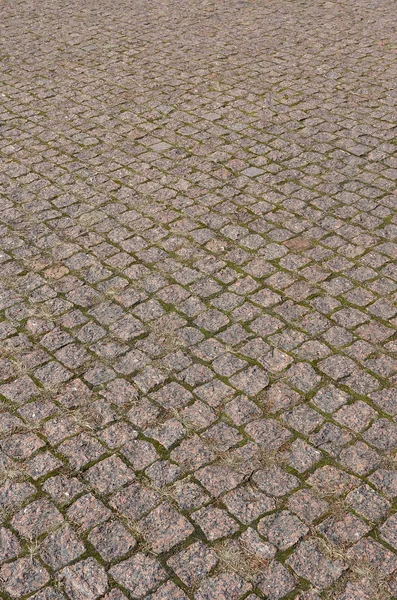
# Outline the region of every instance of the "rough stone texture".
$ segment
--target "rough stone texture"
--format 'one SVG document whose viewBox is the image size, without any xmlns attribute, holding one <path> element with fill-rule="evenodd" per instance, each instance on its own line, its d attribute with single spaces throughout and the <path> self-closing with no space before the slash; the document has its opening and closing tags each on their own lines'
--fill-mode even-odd
<svg viewBox="0 0 397 600">
<path fill-rule="evenodd" d="M 191 523 L 176 511 L 175 511 L 171 505 L 164 503 L 155 509 L 140 521 L 139 525 L 142 529 L 144 538 L 148 542 L 155 553 L 166 552 L 180 542 L 184 540 L 192 533 L 194 529 Z"/>
<path fill-rule="evenodd" d="M 95 600 L 101 596 L 107 589 L 108 585 L 108 579 L 104 569 L 93 557 L 87 559 L 67 567 L 61 571 L 59 577 L 65 588 L 67 595 L 73 600 Z"/>
<path fill-rule="evenodd" d="M 217 565 L 218 561 L 215 553 L 210 548 L 200 541 L 197 541 L 187 548 L 169 559 L 168 563 L 183 583 L 189 587 L 196 585 Z"/>
<path fill-rule="evenodd" d="M 104 560 L 111 562 L 120 558 L 129 552 L 136 545 L 136 541 L 130 532 L 126 530 L 120 522 L 116 521 L 112 522 L 108 522 L 98 526 L 91 532 L 88 538 L 90 542 L 96 549 Z"/>
<path fill-rule="evenodd" d="M 78 539 L 69 525 L 66 526 L 47 536 L 43 541 L 40 548 L 40 555 L 43 560 L 55 570 L 66 565 L 85 552 L 85 545 Z"/>
<path fill-rule="evenodd" d="M 395 4 L 392 0 L 319 2 L 239 0 L 154 2 L 115 0 L 17 0 L 5 3 L 1 14 L 2 64 L 0 108 L 0 598 L 46 600 L 256 600 L 261 599 L 346 600 L 397 595 L 396 469 L 397 431 L 397 210 Z"/>
<path fill-rule="evenodd" d="M 38 561 L 32 560 L 29 556 L 6 564 L 0 570 L 0 579 L 2 589 L 12 597 L 18 599 L 39 589 L 49 581 L 50 577 L 46 570 Z"/>
<path fill-rule="evenodd" d="M 110 570 L 110 573 L 115 580 L 129 590 L 133 598 L 139 598 L 146 594 L 160 583 L 166 579 L 166 573 L 158 561 L 150 556 L 145 555 L 141 553 L 137 553 L 132 558 L 117 565 Z"/>
</svg>

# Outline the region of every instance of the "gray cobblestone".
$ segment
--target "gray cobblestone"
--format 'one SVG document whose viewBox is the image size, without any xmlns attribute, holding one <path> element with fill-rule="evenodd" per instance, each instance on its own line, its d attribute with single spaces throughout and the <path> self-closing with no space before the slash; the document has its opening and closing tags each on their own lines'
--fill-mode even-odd
<svg viewBox="0 0 397 600">
<path fill-rule="evenodd" d="M 393 598 L 397 593 L 396 470 L 397 282 L 395 36 L 392 0 L 317 3 L 280 1 L 156 2 L 110 0 L 15 0 L 2 10 L 2 88 L 0 96 L 0 598 L 20 600 L 258 600 L 262 599 L 339 600 Z"/>
</svg>

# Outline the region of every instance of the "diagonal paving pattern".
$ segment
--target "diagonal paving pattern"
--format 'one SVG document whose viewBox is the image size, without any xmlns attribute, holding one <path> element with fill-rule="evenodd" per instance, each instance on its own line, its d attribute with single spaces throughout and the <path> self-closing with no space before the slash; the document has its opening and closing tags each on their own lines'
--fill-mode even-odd
<svg viewBox="0 0 397 600">
<path fill-rule="evenodd" d="M 187 600 L 293 599 L 384 600 L 397 596 L 397 348 L 396 41 L 393 0 L 320 1 L 203 0 L 133 0 L 6 0 L 2 12 L 0 295 L 0 598 L 7 600 Z"/>
</svg>

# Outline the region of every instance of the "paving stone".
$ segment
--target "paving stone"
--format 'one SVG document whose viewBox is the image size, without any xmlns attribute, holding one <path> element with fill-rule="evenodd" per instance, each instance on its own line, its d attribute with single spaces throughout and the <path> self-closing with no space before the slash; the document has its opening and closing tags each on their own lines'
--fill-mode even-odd
<svg viewBox="0 0 397 600">
<path fill-rule="evenodd" d="M 149 596 L 148 595 L 148 600 L 188 600 L 188 596 L 179 588 L 173 582 L 169 581 L 163 585 L 155 592 Z"/>
<path fill-rule="evenodd" d="M 216 575 L 203 582 L 194 596 L 195 600 L 208 600 L 212 599 L 221 600 L 237 600 L 243 596 L 251 588 L 250 584 L 234 573 L 229 574 L 225 573 L 225 574 Z"/>
<path fill-rule="evenodd" d="M 318 530 L 326 537 L 329 542 L 335 546 L 345 547 L 350 545 L 357 541 L 370 531 L 370 527 L 355 515 L 349 513 L 342 517 L 330 517 L 324 521 L 318 526 Z"/>
<path fill-rule="evenodd" d="M 310 590 L 302 593 L 297 596 L 297 599 L 299 600 L 320 600 L 320 596 L 314 591 Z"/>
<path fill-rule="evenodd" d="M 134 427 L 142 428 L 146 426 L 151 425 L 156 422 L 156 419 L 161 412 L 160 408 L 148 400 L 144 398 L 139 403 L 135 402 L 132 407 L 127 413 L 127 417 Z"/>
<path fill-rule="evenodd" d="M 195 389 L 195 394 L 210 406 L 216 408 L 223 404 L 228 398 L 234 396 L 235 390 L 221 381 L 217 380 L 213 380 L 200 386 Z"/>
<path fill-rule="evenodd" d="M 70 526 L 67 525 L 50 534 L 45 538 L 40 547 L 40 555 L 44 562 L 49 565 L 52 569 L 56 570 L 63 567 L 77 558 L 85 552 L 85 546 L 76 536 Z"/>
<path fill-rule="evenodd" d="M 355 372 L 357 367 L 353 360 L 348 358 L 337 355 L 327 358 L 319 363 L 319 368 L 327 375 L 333 379 L 338 381 Z"/>
<path fill-rule="evenodd" d="M 239 426 L 247 423 L 255 419 L 261 415 L 261 412 L 257 405 L 244 396 L 238 396 L 235 398 L 226 405 L 225 411 L 227 415 L 231 418 L 235 425 Z"/>
<path fill-rule="evenodd" d="M 216 555 L 210 548 L 200 541 L 197 541 L 171 558 L 167 561 L 169 565 L 184 584 L 190 588 L 196 587 L 215 567 L 218 563 L 218 559 Z"/>
<path fill-rule="evenodd" d="M 353 437 L 349 432 L 338 426 L 327 421 L 320 430 L 310 436 L 310 442 L 316 447 L 326 452 L 332 456 L 337 457 L 341 451 L 342 448 L 352 441 Z"/>
<path fill-rule="evenodd" d="M 364 443 L 362 442 L 358 442 L 341 450 L 340 457 L 341 464 L 358 475 L 367 475 L 377 467 L 381 459 L 378 453 Z"/>
<path fill-rule="evenodd" d="M 271 496 L 279 497 L 284 496 L 299 486 L 299 480 L 293 475 L 287 472 L 280 467 L 276 466 L 272 466 L 268 468 L 258 471 L 254 474 L 253 479 L 260 489 Z"/>
<path fill-rule="evenodd" d="M 256 556 L 260 560 L 266 560 L 273 559 L 277 552 L 276 547 L 269 543 L 264 541 L 253 528 L 248 528 L 240 537 L 240 541 L 245 549 L 252 555 Z"/>
<path fill-rule="evenodd" d="M 380 450 L 384 450 L 388 451 L 397 448 L 397 426 L 386 419 L 380 419 L 374 423 L 364 435 L 365 440 Z"/>
<path fill-rule="evenodd" d="M 191 482 L 188 480 L 182 480 L 174 484 L 173 492 L 173 496 L 181 509 L 187 511 L 199 508 L 207 501 L 209 497 L 201 487 L 195 483 Z"/>
<path fill-rule="evenodd" d="M 170 448 L 172 446 L 178 441 L 182 439 L 185 435 L 185 429 L 181 423 L 176 419 L 169 419 L 169 420 L 161 424 L 156 427 L 145 429 L 145 435 L 150 438 L 154 439 L 161 444 L 166 448 Z"/>
<path fill-rule="evenodd" d="M 115 372 L 111 368 L 106 366 L 99 362 L 97 362 L 90 368 L 84 373 L 84 378 L 87 382 L 93 386 L 98 386 L 106 383 L 110 381 L 116 377 Z"/>
<path fill-rule="evenodd" d="M 0 448 L 10 456 L 17 459 L 27 459 L 39 449 L 45 446 L 43 442 L 36 434 L 16 434 L 8 437 L 7 444 L 4 439 L 0 443 Z"/>
<path fill-rule="evenodd" d="M 29 498 L 36 494 L 37 490 L 31 483 L 25 482 L 12 481 L 6 478 L 0 487 L 0 506 L 3 511 L 15 511 Z"/>
<path fill-rule="evenodd" d="M 132 470 L 127 467 L 119 457 L 114 455 L 97 463 L 86 472 L 86 477 L 96 491 L 102 494 L 108 494 L 129 483 L 134 479 L 134 474 Z"/>
<path fill-rule="evenodd" d="M 84 491 L 84 484 L 76 478 L 64 476 L 65 475 L 57 475 L 46 480 L 43 485 L 43 489 L 49 494 L 50 494 L 56 504 L 64 505 L 69 503 L 82 492 Z"/>
<path fill-rule="evenodd" d="M 152 465 L 147 469 L 146 469 L 145 473 L 153 483 L 156 488 L 162 488 L 176 481 L 183 471 L 177 466 L 169 461 L 163 460 L 159 460 Z"/>
<path fill-rule="evenodd" d="M 325 514 L 328 510 L 328 502 L 313 495 L 309 490 L 304 489 L 296 492 L 289 498 L 288 505 L 289 510 L 298 515 L 305 523 L 311 523 Z"/>
<path fill-rule="evenodd" d="M 296 544 L 297 541 L 306 534 L 309 530 L 300 519 L 288 511 L 282 511 L 278 513 L 277 512 L 260 520 L 258 524 L 258 532 L 272 544 L 281 550 L 285 550 Z"/>
<path fill-rule="evenodd" d="M 250 423 L 246 426 L 245 430 L 253 439 L 267 450 L 276 450 L 282 446 L 291 436 L 290 432 L 275 420 L 271 419 L 261 419 Z"/>
<path fill-rule="evenodd" d="M 397 541 L 396 532 L 396 517 L 394 514 L 385 521 L 385 522 L 380 528 L 380 532 L 381 536 L 388 544 L 394 548 L 396 548 Z"/>
<path fill-rule="evenodd" d="M 277 600 L 284 597 L 294 589 L 296 585 L 296 580 L 292 573 L 281 564 L 280 562 L 274 561 L 266 570 L 258 585 L 258 586 L 269 600 Z"/>
<path fill-rule="evenodd" d="M 120 589 L 116 588 L 112 590 L 102 598 L 104 598 L 104 600 L 125 600 L 126 598 L 126 596 L 122 593 Z"/>
<path fill-rule="evenodd" d="M 338 600 L 351 600 L 355 599 L 362 600 L 366 600 L 372 598 L 376 595 L 376 587 L 369 582 L 365 580 L 362 582 L 348 582 L 342 595 L 338 595 Z"/>
<path fill-rule="evenodd" d="M 147 357 L 144 353 L 137 349 L 134 349 L 129 352 L 120 358 L 115 364 L 115 368 L 118 373 L 125 375 L 129 375 L 136 372 L 139 369 L 146 365 L 148 361 Z M 108 387 L 112 385 L 111 382 Z"/>
<path fill-rule="evenodd" d="M 321 381 L 321 377 L 317 375 L 316 371 L 309 364 L 305 363 L 297 363 L 289 368 L 286 374 L 292 386 L 305 393 L 307 393 L 316 388 Z"/>
<path fill-rule="evenodd" d="M 341 576 L 344 569 L 343 565 L 340 560 L 330 561 L 321 551 L 319 545 L 316 541 L 310 539 L 306 541 L 302 541 L 290 558 L 286 561 L 298 576 L 303 577 L 308 580 L 316 587 L 320 589 L 327 588 Z"/>
<path fill-rule="evenodd" d="M 222 499 L 231 514 L 244 524 L 248 524 L 255 520 L 260 516 L 275 509 L 276 505 L 274 499 L 267 496 L 263 493 L 248 485 L 239 487 L 225 495 Z"/>
<path fill-rule="evenodd" d="M 297 439 L 291 446 L 291 450 L 288 456 L 288 462 L 290 466 L 300 473 L 302 473 L 313 467 L 316 463 L 320 461 L 322 457 L 322 453 L 314 448 L 312 446 L 301 440 Z"/>
<path fill-rule="evenodd" d="M 276 413 L 282 410 L 288 409 L 300 402 L 300 395 L 288 386 L 282 383 L 277 383 L 272 385 L 266 390 L 263 393 L 263 399 L 267 408 L 268 408 L 269 412 Z"/>
<path fill-rule="evenodd" d="M 346 498 L 346 503 L 354 509 L 360 515 L 372 522 L 378 521 L 385 517 L 391 507 L 390 503 L 378 493 L 365 483 L 358 488 L 349 493 Z"/>
<path fill-rule="evenodd" d="M 359 485 L 359 480 L 355 477 L 341 470 L 327 465 L 316 470 L 314 474 L 309 477 L 307 481 L 315 490 L 325 495 L 330 494 L 338 496 L 342 495 L 347 491 Z"/>
<path fill-rule="evenodd" d="M 43 423 L 43 427 L 45 435 L 51 446 L 55 446 L 70 436 L 75 435 L 81 432 L 82 428 L 71 415 L 66 415 L 64 416 L 57 416 L 54 418 Z M 70 445 L 66 447 L 70 449 Z"/>
<path fill-rule="evenodd" d="M 224 465 L 211 465 L 199 469 L 196 473 L 196 477 L 201 484 L 214 496 L 217 497 L 226 492 L 234 488 L 242 482 L 245 477 L 243 473 L 237 471 L 231 467 Z"/>
<path fill-rule="evenodd" d="M 158 553 L 170 550 L 174 546 L 185 539 L 193 532 L 194 528 L 189 521 L 173 509 L 171 505 L 167 503 L 163 503 L 146 516 L 139 522 L 139 526 L 142 527 L 144 537 L 151 546 L 153 552 Z"/>
<path fill-rule="evenodd" d="M 263 370 L 258 367 L 251 367 L 237 374 L 230 378 L 231 384 L 241 391 L 249 396 L 255 396 L 269 384 L 269 380 L 267 374 Z"/>
<path fill-rule="evenodd" d="M 201 315 L 195 321 L 198 327 L 205 329 L 211 332 L 217 332 L 227 324 L 229 320 L 225 315 L 218 311 L 214 309 L 212 309 Z"/>
<path fill-rule="evenodd" d="M 187 384 L 191 386 L 196 386 L 202 384 L 211 380 L 214 376 L 212 371 L 204 365 L 196 364 L 189 367 L 183 371 L 180 375 L 180 379 Z"/>
<path fill-rule="evenodd" d="M 132 534 L 125 529 L 119 521 L 112 521 L 100 525 L 92 530 L 87 538 L 105 561 L 112 562 L 124 556 L 132 549 L 136 546 L 136 541 Z"/>
<path fill-rule="evenodd" d="M 0 597 L 48 600 L 148 598 L 152 600 L 194 598 L 257 600 L 262 597 L 313 600 L 325 595 L 341 600 L 397 594 L 393 511 L 397 492 L 397 398 L 396 394 L 397 256 L 394 59 L 393 1 L 357 1 L 346 10 L 333 3 L 244 2 L 202 6 L 195 0 L 157 5 L 149 12 L 145 3 L 84 3 L 41 1 L 39 13 L 25 0 L 7 4 L 2 14 L 5 68 L 0 99 L 2 119 L 0 225 L 0 508 L 3 519 L 3 580 Z M 171 561 L 200 542 L 206 549 L 239 557 L 250 573 L 226 560 L 203 570 L 199 582 L 185 583 L 172 568 Z M 158 564 L 150 551 L 165 552 Z M 54 37 L 54 22 L 64 33 Z M 343 566 L 333 556 L 343 554 Z"/>
<path fill-rule="evenodd" d="M 395 571 L 397 567 L 396 556 L 381 544 L 369 537 L 363 538 L 349 550 L 349 558 L 354 560 L 362 566 L 365 566 L 374 569 L 384 576 L 389 575 Z"/>
<path fill-rule="evenodd" d="M 52 587 L 47 587 L 42 590 L 38 592 L 32 596 L 30 597 L 34 600 L 65 600 L 65 596 L 60 592 Z"/>
<path fill-rule="evenodd" d="M 64 520 L 61 514 L 51 502 L 44 498 L 35 501 L 31 503 L 14 516 L 12 523 L 21 535 L 29 539 L 33 539 L 48 531 L 55 526 L 59 525 Z"/>
<path fill-rule="evenodd" d="M 124 422 L 120 422 L 109 425 L 109 427 L 102 431 L 100 435 L 101 439 L 109 448 L 114 449 L 120 448 L 122 446 L 127 442 L 137 437 L 138 435 L 137 431 L 133 429 L 130 425 Z"/>
<path fill-rule="evenodd" d="M 122 449 L 122 453 L 131 464 L 134 470 L 141 471 L 151 464 L 158 458 L 158 454 L 153 445 L 147 441 L 139 440 L 134 440 L 124 445 Z M 124 469 L 122 470 L 127 472 L 128 472 Z"/>
<path fill-rule="evenodd" d="M 337 409 L 348 401 L 349 397 L 346 393 L 340 390 L 334 386 L 330 385 L 321 389 L 314 397 L 312 402 L 321 410 L 325 412 L 332 413 L 336 411 Z"/>
<path fill-rule="evenodd" d="M 114 509 L 123 515 L 135 521 L 139 519 L 155 507 L 160 501 L 160 495 L 149 487 L 146 487 L 138 483 L 133 483 L 126 488 L 116 493 L 112 498 L 110 504 Z"/>
<path fill-rule="evenodd" d="M 71 372 L 56 361 L 52 361 L 41 367 L 35 371 L 35 376 L 45 387 L 50 388 L 55 387 L 69 380 L 72 376 Z"/>
<path fill-rule="evenodd" d="M 0 385 L 0 393 L 5 397 L 10 400 L 19 404 L 22 404 L 26 401 L 38 394 L 39 390 L 32 380 L 28 376 L 24 376 L 8 384 Z"/>
<path fill-rule="evenodd" d="M 192 428 L 195 430 L 205 429 L 215 422 L 217 418 L 214 410 L 205 403 L 198 400 L 192 404 L 185 408 L 179 413 L 181 418 L 188 428 Z"/>
<path fill-rule="evenodd" d="M 197 436 L 192 436 L 192 437 L 182 441 L 180 445 L 171 452 L 171 459 L 180 464 L 183 469 L 188 470 L 197 470 L 202 466 L 212 461 L 216 457 L 215 452 Z"/>
<path fill-rule="evenodd" d="M 65 346 L 56 352 L 55 356 L 69 369 L 76 369 L 82 366 L 90 360 L 90 356 L 87 351 L 83 348 L 76 344 L 70 344 Z"/>
<path fill-rule="evenodd" d="M 243 438 L 236 428 L 231 427 L 221 421 L 207 429 L 202 435 L 203 438 L 209 446 L 220 452 L 225 452 L 243 440 Z"/>
<path fill-rule="evenodd" d="M 306 405 L 301 405 L 287 412 L 284 417 L 287 424 L 293 429 L 305 435 L 309 434 L 323 423 L 323 418 L 315 411 Z"/>
<path fill-rule="evenodd" d="M 216 373 L 220 375 L 225 377 L 229 377 L 239 371 L 247 365 L 246 361 L 244 361 L 236 357 L 231 354 L 224 354 L 217 358 L 213 361 L 212 365 Z"/>
<path fill-rule="evenodd" d="M 78 469 L 97 459 L 105 452 L 105 448 L 93 437 L 83 432 L 82 434 L 66 441 L 58 447 L 59 452 L 67 457 L 73 468 Z"/>
<path fill-rule="evenodd" d="M 163 387 L 157 392 L 152 393 L 151 396 L 157 402 L 162 405 L 165 409 L 173 408 L 177 409 L 182 407 L 189 403 L 192 398 L 192 394 L 187 390 L 177 383 L 172 383 Z"/>
<path fill-rule="evenodd" d="M 58 412 L 56 405 L 50 401 L 40 398 L 41 399 L 34 400 L 26 404 L 19 409 L 19 414 L 29 421 L 35 424 L 39 423 L 44 419 L 54 415 Z M 22 422 L 18 424 L 22 426 Z"/>
<path fill-rule="evenodd" d="M 131 558 L 118 564 L 110 569 L 110 573 L 113 578 L 130 592 L 132 598 L 140 598 L 142 597 L 165 580 L 167 576 L 165 571 L 156 559 L 142 553 L 137 553 Z"/>
<path fill-rule="evenodd" d="M 370 482 L 383 492 L 382 493 L 389 497 L 394 498 L 397 496 L 397 471 L 384 469 L 378 469 L 374 474 L 369 477 Z"/>
<path fill-rule="evenodd" d="M 8 529 L 1 527 L 0 530 L 0 561 L 1 565 L 4 562 L 17 557 L 21 551 L 21 547 L 17 537 Z"/>
<path fill-rule="evenodd" d="M 356 401 L 358 402 L 341 407 L 334 416 L 335 420 L 352 430 L 358 432 L 366 429 L 371 422 L 378 414 L 372 408 L 362 401 Z"/>
<path fill-rule="evenodd" d="M 36 559 L 32 559 L 27 556 L 18 560 L 6 564 L 0 569 L 1 587 L 13 598 L 20 598 L 28 594 L 31 594 L 45 585 L 51 579 L 48 573 Z"/>
<path fill-rule="evenodd" d="M 93 558 L 88 558 L 71 566 L 65 567 L 59 574 L 60 580 L 63 584 L 67 595 L 73 600 L 95 600 L 101 596 L 107 589 L 108 585 L 108 581 L 106 573 L 103 567 Z"/>
<path fill-rule="evenodd" d="M 208 506 L 197 511 L 192 515 L 192 519 L 199 525 L 207 539 L 211 541 L 226 537 L 238 531 L 239 527 L 236 521 L 229 516 L 225 510 L 212 506 Z"/>
<path fill-rule="evenodd" d="M 81 497 L 72 504 L 67 511 L 67 515 L 69 519 L 80 526 L 84 530 L 90 529 L 94 526 L 106 520 L 111 515 L 110 511 L 101 501 L 96 498 L 93 494 L 89 493 Z"/>
</svg>

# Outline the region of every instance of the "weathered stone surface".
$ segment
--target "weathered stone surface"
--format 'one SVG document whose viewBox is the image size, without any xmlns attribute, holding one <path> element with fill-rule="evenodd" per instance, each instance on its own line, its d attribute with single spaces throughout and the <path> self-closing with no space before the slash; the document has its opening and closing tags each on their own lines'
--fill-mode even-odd
<svg viewBox="0 0 397 600">
<path fill-rule="evenodd" d="M 340 577 L 343 571 L 343 565 L 339 560 L 334 561 L 330 560 L 322 553 L 318 543 L 312 540 L 308 540 L 300 543 L 297 549 L 287 561 L 297 575 L 303 577 L 308 580 L 320 589 L 329 587 L 335 581 Z"/>
<path fill-rule="evenodd" d="M 103 567 L 93 558 L 89 558 L 65 568 L 60 572 L 59 577 L 65 588 L 67 595 L 73 600 L 95 600 L 101 596 L 107 589 L 108 585 L 108 581 L 106 573 Z"/>
<path fill-rule="evenodd" d="M 28 594 L 31 594 L 45 585 L 50 579 L 49 574 L 39 562 L 28 557 L 24 557 L 16 561 L 5 564 L 0 570 L 1 586 L 12 598 L 18 599 Z"/>
<path fill-rule="evenodd" d="M 126 561 L 120 563 L 111 569 L 110 573 L 115 580 L 129 590 L 133 598 L 138 598 L 142 597 L 159 584 L 166 579 L 166 573 L 157 560 L 140 552 Z"/>
<path fill-rule="evenodd" d="M 192 533 L 194 529 L 191 523 L 176 511 L 175 511 L 171 505 L 167 503 L 163 503 L 141 520 L 139 524 L 142 528 L 144 536 L 152 548 L 155 553 L 167 551 L 180 542 L 184 540 Z"/>
<path fill-rule="evenodd" d="M 397 544 L 395 529 L 397 422 L 397 192 L 395 66 L 395 2 L 388 0 L 345 2 L 232 1 L 200 2 L 100 0 L 15 0 L 2 6 L 2 88 L 0 96 L 0 484 L 0 597 L 40 600 L 219 600 L 298 599 L 369 600 L 387 591 L 397 596 Z"/>
</svg>

